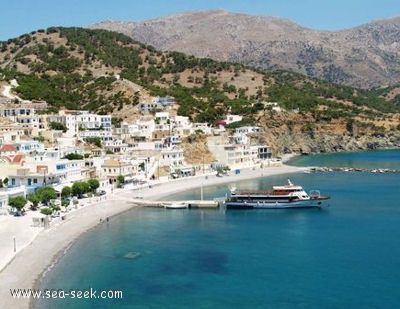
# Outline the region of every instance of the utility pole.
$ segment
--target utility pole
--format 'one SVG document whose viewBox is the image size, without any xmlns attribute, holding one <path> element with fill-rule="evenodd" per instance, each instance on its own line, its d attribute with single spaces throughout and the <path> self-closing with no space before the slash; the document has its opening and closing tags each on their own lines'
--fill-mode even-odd
<svg viewBox="0 0 400 309">
<path fill-rule="evenodd" d="M 45 179 L 46 175 L 46 168 L 44 167 L 42 168 L 43 174 L 43 186 L 46 186 L 46 177 Z"/>
</svg>

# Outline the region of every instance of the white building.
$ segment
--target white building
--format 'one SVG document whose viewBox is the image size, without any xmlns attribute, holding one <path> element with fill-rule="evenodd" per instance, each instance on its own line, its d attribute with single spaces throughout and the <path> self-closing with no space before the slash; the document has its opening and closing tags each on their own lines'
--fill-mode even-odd
<svg viewBox="0 0 400 309">
<path fill-rule="evenodd" d="M 14 143 L 19 141 L 21 136 L 25 134 L 24 133 L 23 130 L 2 130 L 0 133 L 0 145 L 10 143 Z"/>
<path fill-rule="evenodd" d="M 64 124 L 67 128 L 67 133 L 72 136 L 78 134 L 79 131 L 93 130 L 102 131 L 111 131 L 112 125 L 112 116 L 108 115 L 99 115 L 91 113 L 87 111 L 73 111 L 61 110 L 57 116 L 49 116 L 47 119 L 48 123 L 53 122 L 58 122 Z"/>
<path fill-rule="evenodd" d="M 235 133 L 240 134 L 244 134 L 259 133 L 260 131 L 260 127 L 256 126 L 244 126 L 235 129 Z"/>
<path fill-rule="evenodd" d="M 228 124 L 241 121 L 244 118 L 240 115 L 234 115 L 228 114 L 224 120 L 226 124 Z"/>
<path fill-rule="evenodd" d="M 208 135 L 212 134 L 212 127 L 210 127 L 208 123 L 193 123 L 193 125 L 192 130 L 194 134 L 197 131 L 201 131 L 205 134 Z"/>
<path fill-rule="evenodd" d="M 237 144 L 249 144 L 250 140 L 250 138 L 245 134 L 241 134 L 235 133 L 232 138 L 233 138 L 234 143 Z"/>
<path fill-rule="evenodd" d="M 59 157 L 62 158 L 66 156 L 66 155 L 71 154 L 71 153 L 80 155 L 84 156 L 84 154 L 85 152 L 83 148 L 74 146 L 67 146 L 59 148 L 58 147 Z"/>
<path fill-rule="evenodd" d="M 182 136 L 187 136 L 193 133 L 193 124 L 189 119 L 189 117 L 183 116 L 174 116 L 173 118 L 172 116 L 173 129 L 173 133 Z"/>
<path fill-rule="evenodd" d="M 157 108 L 157 104 L 153 102 L 142 102 L 137 105 L 138 110 L 144 114 L 148 114 L 155 110 Z"/>
<path fill-rule="evenodd" d="M 22 152 L 26 153 L 33 152 L 33 151 L 40 152 L 44 151 L 44 144 L 40 142 L 33 140 L 29 141 L 20 141 L 14 144 L 18 152 Z"/>
<path fill-rule="evenodd" d="M 128 144 L 123 142 L 121 141 L 123 140 L 113 140 L 115 141 L 110 141 L 103 144 L 102 147 L 107 151 L 114 153 L 125 153 L 128 149 Z"/>
<path fill-rule="evenodd" d="M 90 138 L 98 138 L 103 142 L 109 142 L 113 140 L 113 135 L 111 130 L 79 130 L 77 136 L 81 141 L 85 141 L 85 139 Z"/>
<path fill-rule="evenodd" d="M 33 114 L 31 115 L 23 115 L 15 117 L 15 122 L 19 124 L 24 128 L 31 128 L 44 129 L 44 125 L 45 119 L 44 121 L 44 116 L 40 115 Z"/>
<path fill-rule="evenodd" d="M 152 99 L 152 103 L 157 104 L 155 105 L 162 108 L 166 108 L 172 106 L 174 103 L 175 105 L 175 98 L 173 97 L 155 97 Z"/>
<path fill-rule="evenodd" d="M 130 162 L 120 160 L 112 159 L 106 159 L 101 166 L 101 172 L 102 176 L 108 178 L 110 184 L 117 185 L 118 176 L 123 176 L 125 181 L 133 180 L 134 176 L 138 174 L 138 165 L 134 165 Z"/>
<path fill-rule="evenodd" d="M 155 123 L 153 119 L 151 120 L 140 119 L 136 121 L 137 129 L 138 131 L 133 133 L 132 135 L 135 136 L 140 136 L 144 137 L 150 140 L 155 129 Z"/>
<path fill-rule="evenodd" d="M 168 166 L 177 168 L 184 165 L 184 153 L 182 148 L 178 147 L 172 147 L 174 148 L 164 149 L 161 152 L 160 162 L 160 166 Z"/>
<path fill-rule="evenodd" d="M 161 151 L 164 147 L 164 141 L 162 140 L 152 140 L 154 141 L 144 142 L 138 142 L 132 145 L 133 150 L 140 150 L 157 151 Z"/>
<path fill-rule="evenodd" d="M 169 112 L 158 112 L 154 114 L 156 115 L 155 116 L 156 122 L 162 123 L 166 124 L 165 123 L 169 122 L 170 118 L 170 116 Z"/>
<path fill-rule="evenodd" d="M 69 160 L 60 158 L 60 153 L 58 149 L 48 149 L 43 152 L 34 154 L 30 156 L 25 156 L 23 166 L 22 166 L 10 171 L 8 177 L 10 186 L 26 186 L 30 190 L 34 190 L 40 187 L 44 186 L 83 180 L 83 179 L 87 178 L 85 164 L 85 160 Z"/>
<path fill-rule="evenodd" d="M 277 102 L 265 102 L 264 105 L 265 108 L 279 113 L 283 111 L 285 111 L 285 109 L 279 106 Z"/>
<path fill-rule="evenodd" d="M 208 140 L 208 145 L 209 149 L 217 160 L 219 164 L 225 165 L 230 167 L 231 169 L 247 167 L 250 167 L 263 162 L 272 158 L 271 147 L 264 145 L 250 145 L 246 143 L 244 144 L 226 144 L 223 137 L 210 137 Z"/>
<path fill-rule="evenodd" d="M 10 104 L 6 104 L 5 106 L 0 108 L 0 117 L 9 117 L 28 116 L 33 115 L 35 114 L 35 110 L 33 107 L 29 106 L 25 107 L 25 106 L 19 104 L 15 106 L 14 106 Z"/>
</svg>

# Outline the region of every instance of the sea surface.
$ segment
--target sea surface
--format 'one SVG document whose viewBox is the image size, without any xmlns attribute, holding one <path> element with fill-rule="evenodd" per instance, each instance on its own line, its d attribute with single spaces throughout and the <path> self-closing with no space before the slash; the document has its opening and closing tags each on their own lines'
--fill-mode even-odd
<svg viewBox="0 0 400 309">
<path fill-rule="evenodd" d="M 331 153 L 297 157 L 287 163 L 287 164 L 298 166 L 311 166 L 334 167 L 355 167 L 369 169 L 391 169 L 400 170 L 400 151 L 395 149 L 391 149 L 389 150 L 368 151 L 358 152 L 353 152 Z"/>
<path fill-rule="evenodd" d="M 300 173 L 235 183 L 233 174 L 232 184 L 204 188 L 205 198 L 222 197 L 234 183 L 239 188 L 257 189 L 287 182 L 288 178 L 308 189 L 318 189 L 331 196 L 330 206 L 324 209 L 278 210 L 195 210 L 135 209 L 100 225 L 81 237 L 60 261 L 47 275 L 41 285 L 41 289 L 122 290 L 123 299 L 44 299 L 36 303 L 35 308 L 400 308 L 400 173 L 384 173 L 330 172 L 308 174 Z M 300 163 L 307 165 L 347 164 L 390 168 L 399 168 L 400 151 L 389 151 L 302 157 Z M 200 188 L 170 198 L 200 198 Z"/>
</svg>

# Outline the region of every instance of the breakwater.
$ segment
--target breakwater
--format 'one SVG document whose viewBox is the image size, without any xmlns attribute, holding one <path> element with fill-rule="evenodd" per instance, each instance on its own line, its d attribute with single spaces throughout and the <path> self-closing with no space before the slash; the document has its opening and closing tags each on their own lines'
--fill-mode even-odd
<svg viewBox="0 0 400 309">
<path fill-rule="evenodd" d="M 312 167 L 308 170 L 311 172 L 355 172 L 376 173 L 400 173 L 400 169 L 391 169 L 371 168 L 372 169 L 366 168 L 345 167 Z"/>
</svg>

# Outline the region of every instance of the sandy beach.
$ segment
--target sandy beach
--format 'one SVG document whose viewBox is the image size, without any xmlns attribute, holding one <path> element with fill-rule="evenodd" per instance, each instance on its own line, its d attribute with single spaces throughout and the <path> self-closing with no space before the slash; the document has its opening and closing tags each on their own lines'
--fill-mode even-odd
<svg viewBox="0 0 400 309">
<path fill-rule="evenodd" d="M 0 299 L 4 308 L 30 308 L 31 300 L 27 298 L 16 299 L 11 296 L 10 289 L 30 289 L 35 287 L 45 273 L 55 264 L 57 260 L 80 235 L 99 224 L 105 224 L 107 218 L 120 214 L 136 206 L 133 198 L 138 197 L 148 200 L 158 200 L 175 193 L 203 186 L 208 186 L 227 183 L 232 183 L 243 180 L 304 171 L 306 168 L 287 166 L 278 167 L 258 168 L 241 170 L 240 174 L 231 173 L 231 176 L 217 177 L 213 175 L 204 175 L 161 183 L 154 183 L 150 186 L 136 191 L 129 188 L 114 191 L 113 195 L 108 195 L 101 200 L 93 198 L 91 203 L 67 214 L 66 219 L 50 225 L 50 228 L 39 230 L 26 222 L 24 231 L 31 236 L 25 237 L 24 241 L 20 240 L 20 251 L 15 254 L 11 245 L 0 248 L 2 258 L 1 262 L 9 264 L 0 272 Z M 13 231 L 0 230 L 2 236 L 11 243 Z"/>
</svg>

